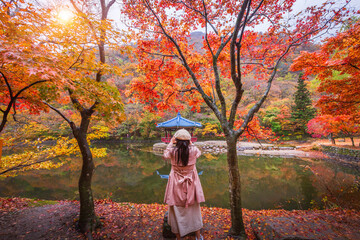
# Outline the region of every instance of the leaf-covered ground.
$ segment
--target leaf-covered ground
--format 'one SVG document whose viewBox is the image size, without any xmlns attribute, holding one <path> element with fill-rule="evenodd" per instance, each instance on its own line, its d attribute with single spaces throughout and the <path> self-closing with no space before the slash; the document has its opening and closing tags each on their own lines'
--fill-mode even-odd
<svg viewBox="0 0 360 240">
<path fill-rule="evenodd" d="M 47 201 L 35 201 L 30 199 L 16 198 L 0 198 L 0 239 L 62 239 L 66 238 L 73 239 L 80 239 L 84 237 L 76 231 L 75 224 L 79 209 L 79 203 L 76 201 L 66 201 L 50 202 L 52 205 L 42 205 L 50 203 Z M 162 239 L 162 225 L 164 212 L 167 210 L 167 206 L 162 204 L 148 204 L 118 203 L 106 200 L 96 200 L 96 211 L 104 225 L 94 233 L 94 239 Z M 263 216 L 274 217 L 289 217 L 294 218 L 298 221 L 306 221 L 310 218 L 314 221 L 324 221 L 330 224 L 332 228 L 337 234 L 345 239 L 354 239 L 354 230 L 360 229 L 360 212 L 353 210 L 343 210 L 339 209 L 331 210 L 300 211 L 270 210 L 252 211 L 244 209 L 244 221 L 249 239 L 255 239 L 253 231 L 250 225 L 250 219 L 260 220 Z M 232 239 L 227 236 L 230 226 L 230 211 L 226 209 L 202 207 L 204 227 L 202 233 L 206 239 Z"/>
</svg>

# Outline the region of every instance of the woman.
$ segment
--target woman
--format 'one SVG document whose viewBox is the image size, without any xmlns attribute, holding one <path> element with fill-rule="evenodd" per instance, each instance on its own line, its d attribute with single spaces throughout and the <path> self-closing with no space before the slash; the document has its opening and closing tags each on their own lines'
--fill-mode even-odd
<svg viewBox="0 0 360 240">
<path fill-rule="evenodd" d="M 200 150 L 192 144 L 190 132 L 184 129 L 179 129 L 174 135 L 174 136 L 164 152 L 164 157 L 170 159 L 172 167 L 170 173 L 165 193 L 164 202 L 169 205 L 169 211 L 168 222 L 171 227 L 172 232 L 176 234 L 177 239 L 178 239 L 192 232 L 196 232 L 196 239 L 203 239 L 200 233 L 200 230 L 203 226 L 200 206 L 200 202 L 204 202 L 205 200 L 202 188 L 195 164 L 197 159 L 201 154 Z"/>
</svg>

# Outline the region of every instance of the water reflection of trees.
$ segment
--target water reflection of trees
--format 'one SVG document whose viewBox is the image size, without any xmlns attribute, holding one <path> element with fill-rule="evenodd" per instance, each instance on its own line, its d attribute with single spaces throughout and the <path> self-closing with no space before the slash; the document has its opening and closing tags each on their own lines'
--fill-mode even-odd
<svg viewBox="0 0 360 240">
<path fill-rule="evenodd" d="M 320 203 L 322 198 L 328 191 L 321 182 L 326 182 L 329 187 L 345 189 L 345 185 L 356 179 L 355 175 L 342 169 L 336 169 L 335 165 L 326 164 L 322 161 L 305 162 L 299 159 L 287 159 L 276 157 L 240 156 L 239 163 L 241 170 L 243 207 L 251 209 L 271 209 L 275 208 L 296 209 L 307 209 L 313 206 L 314 200 Z M 122 147 L 114 144 L 108 147 L 108 156 L 102 159 L 96 159 L 96 168 L 93 183 L 93 190 L 96 198 L 107 198 L 112 192 L 112 200 L 142 203 L 162 202 L 167 181 L 156 174 L 156 169 L 162 174 L 168 174 L 170 170 L 170 165 L 166 164 L 162 158 L 147 151 L 143 151 L 130 147 Z M 0 182 L 1 194 L 8 196 L 21 196 L 48 199 L 73 199 L 76 195 L 80 161 L 75 158 L 60 169 L 35 171 L 13 178 L 4 179 Z M 228 176 L 226 165 L 226 155 L 205 155 L 200 158 L 197 165 L 199 171 L 205 171 L 200 177 L 208 206 L 229 207 Z M 340 182 L 344 185 L 337 185 L 333 182 L 340 179 L 349 179 Z M 338 195 L 338 198 L 347 198 L 354 195 Z"/>
<path fill-rule="evenodd" d="M 331 163 L 325 164 L 319 164 L 306 167 L 314 174 L 312 176 L 313 184 L 320 193 L 321 191 L 322 202 L 320 207 L 338 207 L 347 208 L 360 209 L 360 174 L 356 170 L 352 171 L 347 168 L 342 167 Z"/>
</svg>

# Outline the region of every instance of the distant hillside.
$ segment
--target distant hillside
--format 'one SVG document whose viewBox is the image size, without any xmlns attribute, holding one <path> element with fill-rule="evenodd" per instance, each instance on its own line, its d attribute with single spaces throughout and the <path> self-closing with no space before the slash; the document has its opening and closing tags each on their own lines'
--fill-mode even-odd
<svg viewBox="0 0 360 240">
<path fill-rule="evenodd" d="M 204 35 L 204 33 L 200 31 L 196 31 L 191 33 L 191 38 L 196 39 L 194 38 L 202 39 L 202 38 Z"/>
<path fill-rule="evenodd" d="M 190 39 L 189 44 L 195 44 L 194 47 L 195 51 L 200 53 L 204 53 L 204 50 L 202 49 L 203 45 L 204 36 L 205 34 L 203 32 L 199 31 L 195 31 L 190 34 Z"/>
</svg>

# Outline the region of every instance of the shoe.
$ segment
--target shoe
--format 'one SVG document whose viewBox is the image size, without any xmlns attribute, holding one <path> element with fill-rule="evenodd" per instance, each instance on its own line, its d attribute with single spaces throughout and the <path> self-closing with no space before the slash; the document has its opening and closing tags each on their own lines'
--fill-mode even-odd
<svg viewBox="0 0 360 240">
<path fill-rule="evenodd" d="M 194 239 L 199 240 L 204 240 L 204 239 L 202 235 L 200 235 L 200 238 L 195 237 L 197 238 Z"/>
</svg>

